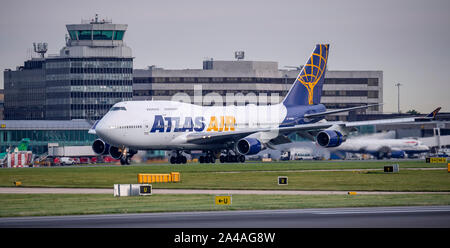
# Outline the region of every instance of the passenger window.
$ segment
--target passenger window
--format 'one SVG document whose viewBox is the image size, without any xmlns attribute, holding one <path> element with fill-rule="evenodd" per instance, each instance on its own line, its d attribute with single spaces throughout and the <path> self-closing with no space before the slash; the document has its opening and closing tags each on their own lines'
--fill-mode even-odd
<svg viewBox="0 0 450 248">
<path fill-rule="evenodd" d="M 117 111 L 121 110 L 126 111 L 126 108 L 124 107 L 113 107 L 109 110 L 112 111 Z"/>
</svg>

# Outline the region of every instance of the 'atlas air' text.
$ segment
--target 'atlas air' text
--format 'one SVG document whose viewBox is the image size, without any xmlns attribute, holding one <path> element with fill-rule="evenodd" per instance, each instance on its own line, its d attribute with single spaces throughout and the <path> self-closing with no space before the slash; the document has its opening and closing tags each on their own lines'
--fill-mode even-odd
<svg viewBox="0 0 450 248">
<path fill-rule="evenodd" d="M 235 131 L 235 125 L 236 121 L 234 116 L 211 116 L 208 125 L 206 125 L 204 116 L 192 117 L 185 117 L 183 121 L 181 117 L 164 117 L 161 115 L 156 115 L 150 132 L 154 133 L 155 132 L 201 132 L 205 130 L 209 132 Z"/>
</svg>

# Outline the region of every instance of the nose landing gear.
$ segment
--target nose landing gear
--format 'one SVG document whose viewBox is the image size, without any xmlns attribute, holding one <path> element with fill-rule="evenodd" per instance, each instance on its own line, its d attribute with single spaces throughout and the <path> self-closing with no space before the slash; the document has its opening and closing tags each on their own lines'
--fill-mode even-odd
<svg viewBox="0 0 450 248">
<path fill-rule="evenodd" d="M 130 165 L 131 161 L 131 156 L 124 156 L 126 157 L 122 157 L 120 160 L 121 165 Z"/>
<path fill-rule="evenodd" d="M 126 147 L 124 150 L 123 148 L 123 154 L 120 159 L 121 166 L 122 165 L 130 165 L 131 161 L 131 158 L 138 152 L 135 150 L 130 149 L 127 151 Z"/>
</svg>

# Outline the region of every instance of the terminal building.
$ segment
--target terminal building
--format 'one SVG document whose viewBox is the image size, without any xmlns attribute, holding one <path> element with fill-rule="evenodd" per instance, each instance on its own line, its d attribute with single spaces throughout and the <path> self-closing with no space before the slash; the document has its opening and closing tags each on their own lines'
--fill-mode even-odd
<svg viewBox="0 0 450 248">
<path fill-rule="evenodd" d="M 43 120 L 100 119 L 114 103 L 121 101 L 132 100 L 132 82 L 133 60 L 131 48 L 125 45 L 123 41 L 127 27 L 127 24 L 115 24 L 107 20 L 99 20 L 97 16 L 93 20 L 85 21 L 81 24 L 72 24 L 66 25 L 68 32 L 66 36 L 66 46 L 60 50 L 60 54 L 45 56 L 47 49 L 47 43 L 35 43 L 35 52 L 42 54 L 39 58 L 33 58 L 25 62 L 23 66 L 19 66 L 16 70 L 4 70 L 5 98 L 4 102 L 5 114 L 5 119 L 12 120 Z"/>
<path fill-rule="evenodd" d="M 90 146 L 97 136 L 87 133 L 92 124 L 85 120 L 69 120 L 65 121 L 61 120 L 50 121 L 46 120 L 0 120 L 0 153 L 4 152 L 8 149 L 17 147 L 21 140 L 26 138 L 30 139 L 30 148 L 34 154 L 43 154 L 47 152 L 49 143 L 56 143 L 60 146 Z"/>
<path fill-rule="evenodd" d="M 277 104 L 284 98 L 302 68 L 295 70 L 279 70 L 277 62 L 253 61 L 238 60 L 234 61 L 223 61 L 205 60 L 203 64 L 203 69 L 193 69 L 171 70 L 151 66 L 147 69 L 135 69 L 133 73 L 133 100 L 187 100 L 192 103 L 206 106 L 216 104 Z M 383 71 L 327 71 L 321 101 L 328 109 L 335 109 L 352 107 L 383 102 Z M 383 112 L 382 105 L 370 107 L 367 111 L 361 109 L 358 113 L 379 114 Z M 348 113 L 341 113 L 329 117 L 329 120 L 348 120 Z"/>
</svg>

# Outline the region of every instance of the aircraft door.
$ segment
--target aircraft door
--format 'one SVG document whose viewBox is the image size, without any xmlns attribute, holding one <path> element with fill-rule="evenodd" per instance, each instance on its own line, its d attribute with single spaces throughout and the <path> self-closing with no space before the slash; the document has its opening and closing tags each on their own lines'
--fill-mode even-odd
<svg viewBox="0 0 450 248">
<path fill-rule="evenodd" d="M 144 135 L 147 136 L 149 135 L 150 131 L 152 126 L 149 120 L 145 120 L 143 121 L 142 130 Z"/>
</svg>

